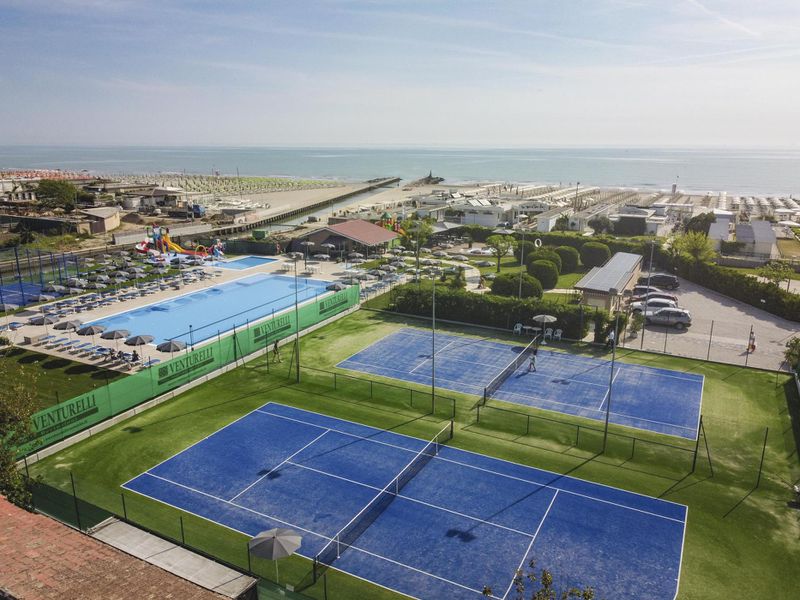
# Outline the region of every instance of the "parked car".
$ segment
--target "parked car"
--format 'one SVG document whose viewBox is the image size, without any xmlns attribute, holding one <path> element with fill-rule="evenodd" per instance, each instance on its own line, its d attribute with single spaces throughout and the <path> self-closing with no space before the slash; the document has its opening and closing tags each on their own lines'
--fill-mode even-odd
<svg viewBox="0 0 800 600">
<path fill-rule="evenodd" d="M 667 307 L 653 310 L 648 309 L 645 313 L 645 324 L 672 326 L 679 330 L 683 329 L 690 326 L 692 322 L 690 312 L 684 309 Z"/>
<path fill-rule="evenodd" d="M 649 280 L 647 275 L 641 276 L 638 280 L 638 285 L 652 285 L 660 287 L 660 288 L 673 290 L 678 288 L 680 284 L 678 278 L 674 275 L 662 273 L 653 273 L 649 275 Z"/>
<path fill-rule="evenodd" d="M 642 302 L 646 300 L 661 299 L 670 300 L 677 303 L 678 299 L 675 295 L 664 292 L 650 292 L 638 296 L 634 296 L 630 299 L 631 303 L 636 302 Z"/>
<path fill-rule="evenodd" d="M 632 302 L 629 306 L 634 313 L 643 312 L 646 308 L 649 313 L 652 308 L 654 310 L 658 308 L 678 308 L 677 302 L 667 299 L 655 298 L 651 298 L 646 301 Z"/>
<path fill-rule="evenodd" d="M 652 285 L 648 286 L 649 285 L 635 285 L 632 290 L 632 296 L 639 296 L 651 292 L 663 292 L 663 290 L 659 288 Z"/>
</svg>

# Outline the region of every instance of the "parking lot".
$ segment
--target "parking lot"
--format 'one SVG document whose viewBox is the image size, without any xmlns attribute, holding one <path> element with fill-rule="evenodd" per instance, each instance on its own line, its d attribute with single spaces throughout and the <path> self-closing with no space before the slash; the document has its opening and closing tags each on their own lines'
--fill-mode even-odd
<svg viewBox="0 0 800 600">
<path fill-rule="evenodd" d="M 647 325 L 636 339 L 626 335 L 621 341 L 623 347 L 640 348 L 684 356 L 772 369 L 782 368 L 785 344 L 792 337 L 800 334 L 800 323 L 789 321 L 707 289 L 681 278 L 681 285 L 677 290 L 668 292 L 677 296 L 679 306 L 688 309 L 692 316 L 692 326 L 683 331 L 679 331 L 672 327 Z M 747 349 L 751 328 L 755 336 L 756 350 L 748 354 Z"/>
</svg>

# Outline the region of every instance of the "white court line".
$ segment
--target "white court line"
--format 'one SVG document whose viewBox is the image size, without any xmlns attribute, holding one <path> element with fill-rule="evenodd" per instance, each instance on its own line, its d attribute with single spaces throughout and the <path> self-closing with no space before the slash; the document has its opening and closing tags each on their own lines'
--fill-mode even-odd
<svg viewBox="0 0 800 600">
<path fill-rule="evenodd" d="M 213 495 L 150 473 L 145 474 L 184 489 L 230 505 L 235 507 L 271 520 L 322 538 L 330 541 L 332 538 L 264 513 L 249 508 Z M 456 582 L 408 565 L 374 553 L 358 547 L 354 545 L 350 545 L 347 549 L 353 549 L 363 553 L 410 570 L 423 574 L 469 591 L 479 593 L 478 591 Z"/>
<path fill-rule="evenodd" d="M 513 585 L 516 578 L 516 574 L 520 572 L 527 557 L 552 507 L 560 490 L 556 490 L 547 509 L 538 526 L 524 554 L 523 555 L 514 577 L 509 584 L 501 600 L 505 600 Z"/>
<path fill-rule="evenodd" d="M 230 499 L 230 501 L 234 501 L 261 481 L 279 468 L 284 464 L 289 463 L 290 459 L 292 458 L 316 442 L 328 433 L 328 431 L 323 431 L 323 433 L 318 436 L 275 466 L 262 476 L 249 485 Z"/>
<path fill-rule="evenodd" d="M 588 495 L 529 480 L 524 478 L 510 475 L 458 461 L 453 459 L 445 458 L 440 455 L 435 455 L 432 460 L 440 460 L 488 473 L 518 481 L 524 482 L 542 488 L 559 490 L 565 493 L 634 511 L 682 523 L 683 521 L 641 509 L 631 507 L 611 501 L 593 497 Z M 384 445 L 414 453 L 419 452 L 399 446 L 331 428 L 289 417 L 272 413 L 258 409 L 258 412 L 271 415 L 276 417 L 298 422 L 322 429 L 361 439 L 367 441 Z M 685 506 L 671 501 L 655 498 L 634 492 L 631 492 L 610 486 L 589 481 L 582 480 L 557 473 L 540 469 L 534 469 L 541 472 L 551 474 L 560 478 L 566 478 L 585 483 L 618 491 L 652 500 L 656 500 L 685 508 Z M 471 451 L 458 449 L 458 451 L 477 455 L 486 458 L 486 456 Z M 405 437 L 420 441 L 416 438 L 402 434 L 391 432 L 394 435 Z M 526 465 L 523 465 L 509 461 L 503 461 L 530 469 L 534 468 Z M 327 417 L 335 419 L 337 417 Z"/>
<path fill-rule="evenodd" d="M 610 392 L 614 382 L 619 374 L 621 369 L 617 369 L 617 371 L 613 374 L 611 382 L 609 388 L 606 392 L 602 401 L 597 410 L 601 411 L 603 406 L 608 398 Z"/>
<path fill-rule="evenodd" d="M 408 371 L 402 370 L 380 365 L 362 363 L 348 359 L 346 362 L 357 365 L 361 365 L 373 368 L 377 367 L 406 375 L 411 373 Z M 482 386 L 468 384 L 463 382 L 444 378 L 437 376 L 435 380 L 449 382 L 464 387 L 474 388 L 478 390 L 482 390 Z M 337 368 L 363 374 L 366 372 L 362 370 L 339 366 L 344 363 L 338 363 Z M 425 385 L 416 381 L 400 378 L 404 381 L 421 385 Z M 384 377 L 392 377 L 388 375 L 383 375 L 379 373 L 367 372 L 369 374 Z M 451 388 L 446 388 L 446 389 L 460 393 L 469 393 Z M 382 382 L 376 381 L 377 384 Z"/>
<path fill-rule="evenodd" d="M 522 535 L 530 538 L 531 534 L 526 532 L 492 522 L 469 515 L 402 494 L 395 494 L 395 497 L 403 499 L 438 510 L 480 523 Z M 321 475 L 337 479 L 373 490 L 379 491 L 383 491 L 383 488 L 360 482 L 315 468 L 292 462 L 290 462 L 291 465 L 317 473 Z"/>
</svg>

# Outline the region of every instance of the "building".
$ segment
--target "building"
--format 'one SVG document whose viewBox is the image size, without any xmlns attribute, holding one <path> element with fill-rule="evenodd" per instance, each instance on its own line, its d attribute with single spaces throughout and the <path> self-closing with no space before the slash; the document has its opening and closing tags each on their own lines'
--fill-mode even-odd
<svg viewBox="0 0 800 600">
<path fill-rule="evenodd" d="M 323 244 L 334 244 L 333 254 L 357 251 L 366 254 L 380 252 L 391 246 L 398 237 L 397 233 L 364 220 L 355 219 L 320 228 L 313 229 L 300 235 L 291 242 L 291 250 L 310 254 L 317 253 L 330 253 L 331 248 L 324 247 Z M 304 245 L 303 242 L 310 242 L 314 245 Z"/>
<path fill-rule="evenodd" d="M 738 223 L 735 228 L 736 240 L 740 246 L 738 252 L 745 255 L 766 258 L 777 258 L 780 256 L 777 248 L 777 241 L 775 233 L 770 222 L 761 220 L 756 220 L 749 223 Z"/>
<path fill-rule="evenodd" d="M 642 256 L 637 254 L 617 252 L 601 267 L 594 267 L 573 286 L 582 292 L 582 304 L 605 309 L 611 311 L 620 309 L 624 292 L 630 289 L 635 285 L 641 270 Z"/>
<path fill-rule="evenodd" d="M 565 216 L 569 217 L 573 212 L 572 207 L 557 207 L 541 213 L 535 217 L 537 225 L 536 226 L 537 231 L 542 232 L 549 232 L 553 230 L 559 218 Z"/>
<path fill-rule="evenodd" d="M 720 252 L 722 243 L 730 241 L 730 237 L 731 223 L 733 219 L 733 215 L 728 215 L 716 214 L 716 221 L 710 224 L 708 235 L 708 239 L 710 240 L 715 251 Z"/>
<path fill-rule="evenodd" d="M 90 222 L 90 233 L 94 234 L 99 233 L 104 233 L 115 229 L 120 226 L 120 209 L 117 207 L 103 207 L 99 208 L 84 209 L 77 212 L 82 215 Z"/>
</svg>

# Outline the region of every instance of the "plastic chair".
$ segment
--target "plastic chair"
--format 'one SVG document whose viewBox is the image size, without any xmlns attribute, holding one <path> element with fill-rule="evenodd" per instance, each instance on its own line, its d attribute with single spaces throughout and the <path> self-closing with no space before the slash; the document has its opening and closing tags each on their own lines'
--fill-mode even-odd
<svg viewBox="0 0 800 600">
<path fill-rule="evenodd" d="M 544 339 L 553 339 L 553 329 L 551 328 L 546 328 L 544 332 Z"/>
<path fill-rule="evenodd" d="M 556 329 L 553 334 L 552 336 L 552 340 L 557 341 L 561 341 L 563 332 L 562 329 Z"/>
<path fill-rule="evenodd" d="M 523 324 L 521 323 L 516 323 L 513 329 L 513 333 L 519 335 L 521 335 L 523 330 Z"/>
</svg>

